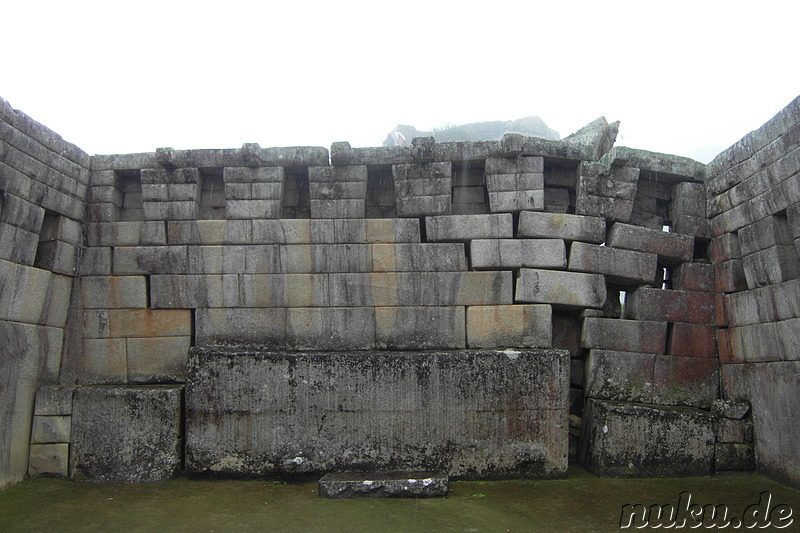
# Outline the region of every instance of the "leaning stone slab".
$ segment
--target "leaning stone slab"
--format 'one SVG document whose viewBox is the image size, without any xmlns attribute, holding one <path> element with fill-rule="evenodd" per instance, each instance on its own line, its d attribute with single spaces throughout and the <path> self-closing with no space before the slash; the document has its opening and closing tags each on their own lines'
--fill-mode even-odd
<svg viewBox="0 0 800 533">
<path fill-rule="evenodd" d="M 597 274 L 592 274 L 521 268 L 517 278 L 515 301 L 529 303 L 545 303 L 567 307 L 590 308 L 601 309 L 606 301 L 606 289 L 604 276 Z"/>
<path fill-rule="evenodd" d="M 613 225 L 609 232 L 607 245 L 613 247 L 657 254 L 660 262 L 666 265 L 672 265 L 692 260 L 694 248 L 694 238 L 690 236 L 656 230 L 617 222 Z"/>
<path fill-rule="evenodd" d="M 418 498 L 442 496 L 446 496 L 449 488 L 448 478 L 447 474 L 441 472 L 419 471 L 408 471 L 396 472 L 332 473 L 327 474 L 319 480 L 319 495 L 326 498 L 339 499 L 366 497 L 380 498 L 385 497 L 405 497 Z"/>
<path fill-rule="evenodd" d="M 564 477 L 567 467 L 567 425 L 569 352 L 560 350 L 421 352 L 339 352 L 285 353 L 192 347 L 187 373 L 186 414 L 186 466 L 189 472 L 232 475 L 277 474 L 295 475 L 335 471 L 440 470 L 461 478 L 512 477 Z"/>
<path fill-rule="evenodd" d="M 698 409 L 682 407 L 670 407 L 609 401 L 589 400 L 584 421 L 583 447 L 586 467 L 594 474 L 605 477 L 674 477 L 710 475 L 713 470 L 715 437 L 714 430 L 714 417 L 707 412 Z"/>
<path fill-rule="evenodd" d="M 144 387 L 83 387 L 75 390 L 72 426 L 71 465 L 73 479 L 94 482 L 147 482 L 163 480 L 176 476 L 181 468 L 181 420 L 182 386 L 148 386 Z"/>
<path fill-rule="evenodd" d="M 518 237 L 529 237 L 563 239 L 569 241 L 581 241 L 599 244 L 605 241 L 606 226 L 604 218 L 585 216 L 555 213 L 525 211 L 520 213 L 518 233 Z"/>
<path fill-rule="evenodd" d="M 568 269 L 572 271 L 603 274 L 609 282 L 622 285 L 635 286 L 653 283 L 656 276 L 657 258 L 654 254 L 578 242 L 571 245 Z"/>
<path fill-rule="evenodd" d="M 713 325 L 715 320 L 715 299 L 713 294 L 707 293 L 687 291 L 658 289 L 647 287 L 642 287 L 628 294 L 626 305 L 626 314 L 628 318 L 639 320 L 649 320 Z"/>
</svg>

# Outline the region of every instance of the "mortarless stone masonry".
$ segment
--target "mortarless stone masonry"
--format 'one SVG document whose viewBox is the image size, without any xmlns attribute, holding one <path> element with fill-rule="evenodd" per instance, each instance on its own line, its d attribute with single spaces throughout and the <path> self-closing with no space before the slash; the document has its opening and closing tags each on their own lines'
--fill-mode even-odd
<svg viewBox="0 0 800 533">
<path fill-rule="evenodd" d="M 160 150 L 139 154 L 90 156 L 0 99 L 0 335 L 6 349 L 0 372 L 0 488 L 30 473 L 96 480 L 153 480 L 177 474 L 184 459 L 189 470 L 237 473 L 302 472 L 366 468 L 438 469 L 462 477 L 561 476 L 581 445 L 586 466 L 601 475 L 683 475 L 754 467 L 789 483 L 800 486 L 800 441 L 792 438 L 798 408 L 800 188 L 800 98 L 706 166 L 685 158 L 613 146 L 618 124 L 599 119 L 561 142 L 509 134 L 498 141 L 440 143 L 421 138 L 404 147 L 353 148 L 346 142 L 320 147 L 262 148 L 255 143 L 225 150 Z M 251 365 L 293 399 L 285 405 L 253 385 L 247 395 L 223 375 Z M 743 419 L 710 410 L 721 398 L 753 407 Z M 122 452 L 145 444 L 155 448 L 150 468 Z M 307 366 L 300 379 L 286 379 L 272 364 Z M 188 456 L 173 446 L 184 436 L 173 416 L 185 416 Z M 416 406 L 431 424 L 417 427 L 403 406 Z M 374 421 L 382 431 L 376 441 L 357 437 Z M 125 448 L 105 445 L 100 434 L 121 435 Z M 215 360 L 187 364 L 190 348 Z M 91 416 L 98 408 L 114 407 L 115 419 Z M 516 396 L 499 383 L 531 385 Z M 189 402 L 182 415 L 179 398 L 185 386 Z M 213 345 L 237 345 L 236 357 Z M 307 425 L 303 413 L 312 413 L 322 425 Z M 246 432 L 232 414 L 254 422 Z M 213 427 L 232 428 L 233 433 L 214 436 Z M 265 444 L 264 450 L 241 444 L 249 439 Z M 364 378 L 370 371 L 382 379 L 380 386 Z"/>
</svg>

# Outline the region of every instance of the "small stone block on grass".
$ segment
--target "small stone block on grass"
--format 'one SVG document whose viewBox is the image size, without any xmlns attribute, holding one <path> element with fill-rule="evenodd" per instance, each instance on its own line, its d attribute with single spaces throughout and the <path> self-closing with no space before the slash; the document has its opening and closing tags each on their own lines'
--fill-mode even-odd
<svg viewBox="0 0 800 533">
<path fill-rule="evenodd" d="M 449 486 L 447 474 L 440 472 L 410 471 L 396 471 L 394 472 L 337 473 L 326 474 L 319 482 L 319 493 L 320 497 L 335 499 L 366 497 L 380 498 L 385 497 L 400 497 L 421 498 L 446 496 Z"/>
</svg>

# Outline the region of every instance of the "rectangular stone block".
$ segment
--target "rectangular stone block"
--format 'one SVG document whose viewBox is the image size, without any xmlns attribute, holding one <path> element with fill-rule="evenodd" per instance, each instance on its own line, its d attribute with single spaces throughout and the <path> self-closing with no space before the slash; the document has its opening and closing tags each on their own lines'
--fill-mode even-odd
<svg viewBox="0 0 800 533">
<path fill-rule="evenodd" d="M 280 272 L 279 254 L 276 246 L 250 245 L 228 245 L 224 246 L 187 246 L 187 257 L 188 265 L 187 270 L 189 274 L 232 274 L 251 271 L 247 268 L 249 261 L 251 268 L 259 268 L 261 272 Z"/>
<path fill-rule="evenodd" d="M 657 258 L 656 254 L 639 252 L 579 242 L 574 242 L 570 248 L 570 256 L 568 269 L 572 271 L 603 274 L 609 282 L 625 286 L 636 286 L 644 284 L 652 284 L 656 278 Z"/>
<path fill-rule="evenodd" d="M 396 210 L 399 217 L 418 217 L 438 215 L 445 215 L 451 213 L 451 194 L 435 195 L 397 196 L 396 201 Z"/>
<path fill-rule="evenodd" d="M 376 340 L 375 329 L 375 313 L 374 308 L 365 307 L 355 308 L 332 308 L 290 308 L 286 310 L 286 344 L 293 349 L 304 350 L 361 350 L 373 348 Z"/>
<path fill-rule="evenodd" d="M 388 352 L 281 354 L 193 348 L 189 366 L 186 406 L 186 466 L 190 472 L 216 474 L 307 474 L 336 471 L 405 469 L 417 464 L 427 469 L 440 469 L 454 476 L 470 478 L 515 476 L 538 477 L 564 477 L 567 466 L 567 440 L 568 353 L 554 350 L 527 350 L 516 352 Z M 382 416 L 364 415 L 378 411 Z M 305 398 L 301 403 L 290 398 Z"/>
<path fill-rule="evenodd" d="M 12 262 L 30 266 L 34 264 L 39 238 L 38 234 L 20 229 L 13 225 L 0 222 L 0 259 L 8 260 Z"/>
<path fill-rule="evenodd" d="M 71 416 L 34 416 L 31 434 L 31 443 L 59 443 L 70 442 L 70 432 Z"/>
<path fill-rule="evenodd" d="M 34 264 L 37 268 L 41 268 L 53 272 L 69 276 L 76 276 L 78 269 L 78 265 L 80 253 L 80 247 L 58 241 L 41 242 L 40 240 Z"/>
<path fill-rule="evenodd" d="M 44 219 L 45 211 L 42 207 L 12 194 L 6 193 L 0 201 L 0 222 L 12 225 L 22 230 L 33 233 L 39 234 L 42 229 L 42 224 Z"/>
<path fill-rule="evenodd" d="M 529 237 L 563 239 L 569 241 L 580 241 L 600 244 L 606 241 L 605 222 L 603 218 L 555 213 L 543 213 L 525 211 L 519 214 L 518 237 Z"/>
<path fill-rule="evenodd" d="M 486 179 L 486 188 L 489 193 L 502 192 L 531 192 L 536 191 L 541 192 L 544 188 L 544 182 L 543 175 L 540 171 L 539 173 L 487 174 Z"/>
<path fill-rule="evenodd" d="M 119 338 L 84 338 L 81 343 L 81 352 L 76 355 L 77 359 L 74 363 L 77 381 L 83 384 L 125 384 L 127 380 L 127 356 L 125 339 Z"/>
<path fill-rule="evenodd" d="M 587 468 L 596 475 L 612 477 L 673 477 L 709 475 L 713 472 L 714 450 L 714 438 L 713 417 L 706 412 L 698 409 L 653 406 L 596 400 L 589 400 L 585 421 L 585 433 L 582 439 L 582 448 Z M 681 446 L 675 446 L 676 438 L 680 438 Z"/>
<path fill-rule="evenodd" d="M 334 243 L 333 221 L 325 219 L 281 219 L 277 220 L 252 220 L 253 244 L 299 244 Z"/>
<path fill-rule="evenodd" d="M 39 388 L 36 393 L 34 415 L 71 415 L 72 411 L 72 396 L 74 387 L 70 386 L 54 385 L 47 385 Z"/>
<path fill-rule="evenodd" d="M 31 476 L 61 476 L 65 477 L 69 475 L 69 443 L 60 443 L 58 444 L 31 444 L 28 466 L 28 474 Z"/>
<path fill-rule="evenodd" d="M 711 240 L 709 251 L 709 255 L 713 263 L 717 263 L 734 259 L 741 259 L 742 255 L 737 233 L 725 233 Z"/>
<path fill-rule="evenodd" d="M 251 244 L 254 240 L 254 229 L 255 222 L 265 222 L 263 221 L 239 220 L 197 220 L 193 221 L 167 221 L 168 244 L 173 245 L 212 245 L 235 244 Z"/>
<path fill-rule="evenodd" d="M 147 284 L 144 276 L 85 276 L 78 279 L 76 285 L 78 292 L 78 305 L 83 308 L 147 308 Z"/>
<path fill-rule="evenodd" d="M 540 211 L 544 209 L 544 190 L 523 190 L 521 191 L 505 191 L 489 192 L 489 208 L 490 212 L 495 213 L 529 211 Z"/>
<path fill-rule="evenodd" d="M 174 220 L 193 220 L 199 218 L 200 212 L 199 202 L 192 200 L 186 201 L 160 201 L 158 202 L 144 201 L 142 205 L 144 219 L 153 221 Z"/>
<path fill-rule="evenodd" d="M 779 320 L 785 320 L 800 317 L 800 280 L 793 280 L 774 286 L 774 290 L 767 293 L 774 303 L 775 311 L 775 317 Z"/>
<path fill-rule="evenodd" d="M 288 273 L 324 273 L 347 272 L 368 272 L 374 269 L 373 245 L 363 244 L 316 244 L 312 245 L 280 245 L 279 250 L 281 265 L 281 272 Z"/>
<path fill-rule="evenodd" d="M 791 280 L 800 277 L 800 263 L 797 250 L 794 245 L 778 245 L 744 256 L 743 261 L 743 268 L 748 287 L 752 289 Z"/>
<path fill-rule="evenodd" d="M 84 312 L 83 330 L 86 338 L 106 338 L 191 335 L 191 311 L 187 310 L 118 309 L 108 310 L 89 310 Z"/>
<path fill-rule="evenodd" d="M 327 307 L 329 303 L 329 283 L 327 274 L 246 274 L 241 276 L 242 306 L 247 307 Z M 217 307 L 237 307 L 229 305 Z"/>
<path fill-rule="evenodd" d="M 557 239 L 478 239 L 470 242 L 470 264 L 473 269 L 497 269 L 501 268 L 514 269 L 522 267 L 550 269 L 562 269 L 566 267 L 566 248 L 563 240 Z"/>
<path fill-rule="evenodd" d="M 196 314 L 195 328 L 196 346 L 216 344 L 257 345 L 266 346 L 286 346 L 286 308 L 280 308 L 225 308 L 197 309 Z"/>
<path fill-rule="evenodd" d="M 717 356 L 716 341 L 716 327 L 693 324 L 675 323 L 671 325 L 671 331 L 667 347 L 667 353 L 674 356 L 715 358 Z"/>
<path fill-rule="evenodd" d="M 463 243 L 405 243 L 403 244 L 378 244 L 372 245 L 372 271 L 379 272 L 412 271 L 426 272 L 435 271 L 466 271 L 466 255 Z"/>
<path fill-rule="evenodd" d="M 638 320 L 649 320 L 713 325 L 715 320 L 715 300 L 713 294 L 687 291 L 655 289 L 648 287 L 642 287 L 634 291 L 628 293 L 626 303 L 626 317 Z"/>
<path fill-rule="evenodd" d="M 768 216 L 738 230 L 738 241 L 743 255 L 748 255 L 778 245 L 786 245 L 792 243 L 794 239 L 788 224 L 785 218 L 772 216 Z"/>
<path fill-rule="evenodd" d="M 539 173 L 544 172 L 544 158 L 539 156 L 525 156 L 523 157 L 512 157 L 508 158 L 496 157 L 488 157 L 485 161 L 485 171 L 486 175 L 493 174 Z"/>
<path fill-rule="evenodd" d="M 114 275 L 138 274 L 185 274 L 188 270 L 188 252 L 186 246 L 158 246 L 146 247 L 113 247 L 113 271 Z"/>
<path fill-rule="evenodd" d="M 333 220 L 334 243 L 366 243 L 370 244 L 385 243 L 389 244 L 400 243 L 420 243 L 420 227 L 418 219 L 343 219 L 341 220 Z"/>
<path fill-rule="evenodd" d="M 667 322 L 660 322 L 598 318 L 586 318 L 583 323 L 581 342 L 582 348 L 599 349 L 633 352 L 642 352 L 654 354 L 664 354 L 667 338 Z"/>
<path fill-rule="evenodd" d="M 511 272 L 493 271 L 483 271 L 479 272 L 420 272 L 420 299 L 421 305 L 445 306 L 458 305 L 500 305 L 513 303 L 513 281 Z"/>
<path fill-rule="evenodd" d="M 166 228 L 164 221 L 139 221 L 135 222 L 102 222 L 86 224 L 86 233 L 85 242 L 89 247 L 102 246 L 131 246 L 154 245 L 167 245 Z"/>
<path fill-rule="evenodd" d="M 694 238 L 690 236 L 644 228 L 618 222 L 613 225 L 609 232 L 607 244 L 613 247 L 658 254 L 659 261 L 665 265 L 672 265 L 692 260 L 694 249 Z"/>
<path fill-rule="evenodd" d="M 714 358 L 679 357 L 664 355 L 656 358 L 653 379 L 653 396 L 651 403 L 667 405 L 686 405 L 709 410 L 714 401 L 718 398 L 719 380 L 719 362 Z"/>
<path fill-rule="evenodd" d="M 185 378 L 185 369 L 191 341 L 191 336 L 175 336 L 171 337 L 161 337 L 127 338 L 127 354 L 128 382 L 132 384 L 139 383 L 168 383 L 183 382 Z"/>
<path fill-rule="evenodd" d="M 552 311 L 550 305 L 499 305 L 495 306 L 467 306 L 466 322 L 467 326 L 467 345 L 471 348 L 550 348 L 553 344 Z"/>
<path fill-rule="evenodd" d="M 73 439 L 70 451 L 71 477 L 76 480 L 99 482 L 148 482 L 159 481 L 177 476 L 181 469 L 181 409 L 183 386 L 151 386 L 131 388 L 78 388 L 75 392 L 73 422 Z"/>
<path fill-rule="evenodd" d="M 714 292 L 715 283 L 714 278 L 714 268 L 711 264 L 697 263 L 683 263 L 671 270 L 671 284 L 673 289 L 681 290 L 705 292 Z"/>
<path fill-rule="evenodd" d="M 421 350 L 462 349 L 466 347 L 465 334 L 465 311 L 463 306 L 439 307 L 428 306 L 424 307 L 378 307 L 374 308 L 375 318 L 375 347 L 380 349 L 397 350 Z"/>
<path fill-rule="evenodd" d="M 270 167 L 223 167 L 223 179 L 226 185 L 226 191 L 228 184 L 237 183 L 283 183 L 285 178 L 284 168 L 280 166 L 274 166 Z"/>
<path fill-rule="evenodd" d="M 282 201 L 274 199 L 250 199 L 248 200 L 225 200 L 225 214 L 230 219 L 276 219 L 281 217 L 282 213 Z"/>
<path fill-rule="evenodd" d="M 606 300 L 606 290 L 605 281 L 603 275 L 521 268 L 517 276 L 515 302 L 534 303 L 546 303 L 565 307 L 580 308 L 584 307 L 595 308 L 602 308 Z"/>
<path fill-rule="evenodd" d="M 425 218 L 426 233 L 428 242 L 464 242 L 476 239 L 496 239 L 513 237 L 513 219 L 510 213 L 505 214 L 461 215 L 432 216 Z"/>
<path fill-rule="evenodd" d="M 713 264 L 714 272 L 714 292 L 719 293 L 729 293 L 747 290 L 748 287 L 744 270 L 743 260 L 739 259 L 736 259 Z"/>
<path fill-rule="evenodd" d="M 591 349 L 586 361 L 586 371 L 585 394 L 591 398 L 622 401 L 652 403 L 654 395 L 653 390 L 654 373 L 657 355 L 649 353 L 615 351 L 599 349 Z"/>
<path fill-rule="evenodd" d="M 239 291 L 239 276 L 235 274 L 212 275 L 154 275 L 150 277 L 150 307 L 154 309 L 192 309 L 206 307 L 238 307 L 241 301 Z"/>
<path fill-rule="evenodd" d="M 337 273 L 329 275 L 330 305 L 337 307 L 350 307 L 371 306 L 382 307 L 405 306 L 419 306 L 421 301 L 421 289 L 420 272 L 374 272 L 372 273 Z"/>
<path fill-rule="evenodd" d="M 79 275 L 85 276 L 106 275 L 110 275 L 112 268 L 112 247 L 104 247 L 100 248 L 83 248 L 79 269 Z"/>
</svg>

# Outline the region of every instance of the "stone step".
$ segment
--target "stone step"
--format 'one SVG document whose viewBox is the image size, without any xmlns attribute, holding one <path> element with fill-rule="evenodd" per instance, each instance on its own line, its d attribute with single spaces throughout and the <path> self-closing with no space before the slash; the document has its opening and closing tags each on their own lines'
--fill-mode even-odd
<svg viewBox="0 0 800 533">
<path fill-rule="evenodd" d="M 446 473 L 429 471 L 391 471 L 387 472 L 336 472 L 328 473 L 319 480 L 319 495 L 326 498 L 337 499 L 367 497 L 379 498 L 384 497 L 401 497 L 420 498 L 446 496 L 448 489 L 448 477 Z"/>
</svg>

